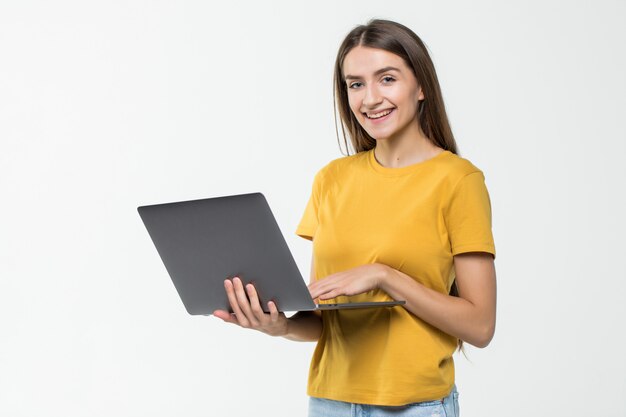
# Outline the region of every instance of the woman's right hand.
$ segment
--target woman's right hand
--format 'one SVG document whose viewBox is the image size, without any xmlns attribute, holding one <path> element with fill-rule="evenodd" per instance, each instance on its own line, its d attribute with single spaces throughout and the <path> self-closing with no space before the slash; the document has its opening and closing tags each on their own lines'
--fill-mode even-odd
<svg viewBox="0 0 626 417">
<path fill-rule="evenodd" d="M 242 327 L 257 330 L 272 336 L 283 336 L 287 335 L 288 329 L 288 320 L 283 312 L 279 312 L 274 302 L 270 300 L 268 303 L 269 315 L 262 310 L 259 298 L 255 288 L 252 284 L 248 284 L 244 287 L 240 278 L 236 277 L 231 280 L 226 278 L 224 285 L 230 305 L 234 313 L 230 313 L 224 310 L 217 310 L 212 314 L 226 322 L 236 324 Z"/>
</svg>

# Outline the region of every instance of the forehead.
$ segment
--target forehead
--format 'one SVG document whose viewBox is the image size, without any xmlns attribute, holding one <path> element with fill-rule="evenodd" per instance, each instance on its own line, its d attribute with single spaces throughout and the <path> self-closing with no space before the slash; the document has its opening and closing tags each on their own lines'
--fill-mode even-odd
<svg viewBox="0 0 626 417">
<path fill-rule="evenodd" d="M 395 54 L 381 49 L 358 46 L 348 52 L 343 61 L 343 77 L 347 74 L 359 76 L 366 76 L 373 73 L 377 70 L 389 66 L 395 67 L 403 71 L 408 71 L 409 69 L 402 58 Z"/>
</svg>

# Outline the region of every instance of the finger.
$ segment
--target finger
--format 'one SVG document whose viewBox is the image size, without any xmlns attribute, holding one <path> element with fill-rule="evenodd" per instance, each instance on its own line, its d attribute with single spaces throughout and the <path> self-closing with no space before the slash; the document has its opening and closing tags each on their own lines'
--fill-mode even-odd
<svg viewBox="0 0 626 417">
<path fill-rule="evenodd" d="M 270 320 L 274 323 L 278 321 L 279 315 L 279 313 L 276 305 L 273 301 L 269 301 L 267 305 L 268 305 L 269 312 L 270 316 Z"/>
<path fill-rule="evenodd" d="M 223 310 L 217 310 L 213 312 L 213 315 L 218 318 L 219 318 L 225 322 L 231 323 L 239 325 L 239 323 L 235 315 L 236 314 L 231 314 L 230 312 Z"/>
<path fill-rule="evenodd" d="M 320 292 L 324 292 L 321 287 L 322 285 L 321 281 L 317 281 L 314 283 L 310 284 L 308 288 L 312 298 L 317 298 Z"/>
<path fill-rule="evenodd" d="M 250 302 L 247 296 L 242 282 L 240 278 L 236 277 L 233 280 L 234 290 L 239 306 L 246 318 L 252 326 L 258 326 L 258 320 L 254 314 L 251 309 Z"/>
<path fill-rule="evenodd" d="M 320 297 L 321 294 L 324 294 L 336 289 L 336 288 L 340 287 L 341 284 L 338 279 L 327 280 L 325 279 L 321 281 L 317 281 L 320 283 L 310 289 L 310 294 L 313 299 Z"/>
<path fill-rule="evenodd" d="M 310 294 L 312 299 L 314 299 L 318 298 L 320 294 L 325 292 L 326 291 L 318 288 L 312 288 L 314 289 L 310 289 Z"/>
<path fill-rule="evenodd" d="M 309 285 L 309 290 L 313 298 L 317 298 L 318 295 L 330 290 L 338 286 L 344 277 L 342 273 L 336 273 L 338 274 L 333 274 L 321 279 L 314 282 Z"/>
<path fill-rule="evenodd" d="M 234 283 L 227 279 L 224 283 L 227 295 L 231 308 L 236 316 L 239 324 L 243 327 L 249 327 L 251 323 L 247 319 L 245 315 L 242 311 L 239 305 L 235 292 L 234 287 Z"/>
<path fill-rule="evenodd" d="M 258 321 L 261 321 L 265 319 L 265 314 L 261 307 L 258 295 L 254 285 L 250 284 L 246 284 L 246 289 L 250 303 L 251 309 Z"/>
<path fill-rule="evenodd" d="M 334 298 L 338 296 L 343 295 L 343 292 L 339 289 L 333 289 L 331 290 L 320 294 L 318 298 L 321 300 L 326 300 Z"/>
</svg>

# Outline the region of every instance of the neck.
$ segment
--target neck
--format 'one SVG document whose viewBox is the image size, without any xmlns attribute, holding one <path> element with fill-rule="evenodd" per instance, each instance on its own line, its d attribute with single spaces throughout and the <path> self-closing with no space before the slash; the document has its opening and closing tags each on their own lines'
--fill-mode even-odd
<svg viewBox="0 0 626 417">
<path fill-rule="evenodd" d="M 417 133 L 407 134 L 397 137 L 381 139 L 376 141 L 376 146 L 374 152 L 377 161 L 384 167 L 397 168 L 403 167 L 424 161 L 433 157 L 442 151 L 442 149 L 433 144 L 423 133 L 420 128 Z"/>
</svg>

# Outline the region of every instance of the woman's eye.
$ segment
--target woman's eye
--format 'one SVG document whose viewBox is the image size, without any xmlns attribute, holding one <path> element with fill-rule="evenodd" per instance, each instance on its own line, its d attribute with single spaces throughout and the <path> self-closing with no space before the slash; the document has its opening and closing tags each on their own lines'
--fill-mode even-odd
<svg viewBox="0 0 626 417">
<path fill-rule="evenodd" d="M 355 85 L 360 84 L 362 83 L 359 82 L 355 82 L 351 84 L 350 83 L 349 88 L 356 88 Z"/>
<path fill-rule="evenodd" d="M 390 76 L 387 76 L 382 79 L 384 80 L 389 80 L 389 82 L 394 81 L 396 80 L 394 78 Z"/>
</svg>

